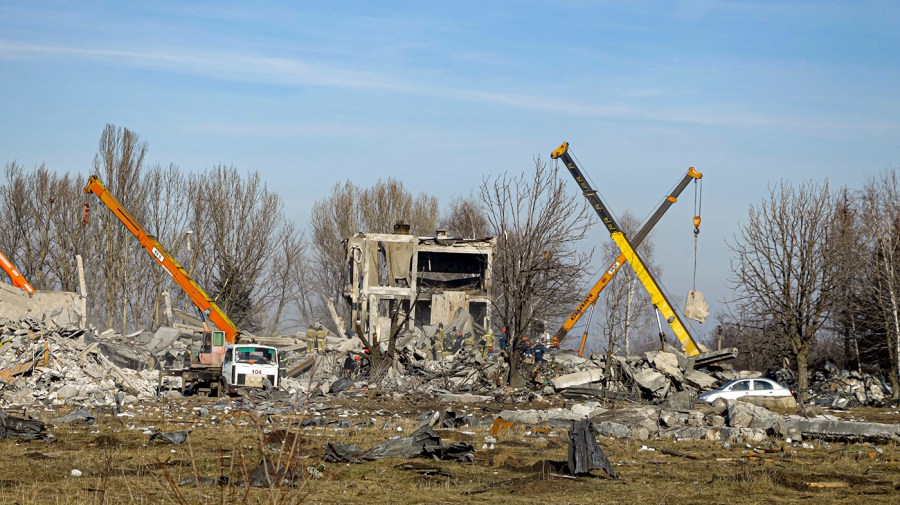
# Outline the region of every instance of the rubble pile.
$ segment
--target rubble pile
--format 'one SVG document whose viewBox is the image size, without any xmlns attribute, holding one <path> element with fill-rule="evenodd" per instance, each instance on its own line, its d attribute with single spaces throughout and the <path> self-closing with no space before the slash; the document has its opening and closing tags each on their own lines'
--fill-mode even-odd
<svg viewBox="0 0 900 505">
<path fill-rule="evenodd" d="M 823 370 L 817 370 L 810 382 L 810 397 L 814 404 L 841 409 L 860 406 L 884 406 L 891 395 L 890 386 L 882 379 L 877 376 L 856 371 L 841 370 L 832 361 L 827 361 Z M 794 382 L 792 376 L 788 383 Z"/>
<path fill-rule="evenodd" d="M 148 370 L 139 371 L 122 367 L 113 362 L 102 350 L 104 342 L 91 337 L 92 331 L 23 319 L 19 322 L 0 324 L 0 404 L 20 406 L 41 403 L 57 405 L 70 404 L 101 406 L 120 406 L 125 402 L 154 398 L 156 394 L 156 374 Z"/>
<path fill-rule="evenodd" d="M 537 410 L 503 410 L 496 416 L 495 425 L 518 425 L 532 427 L 545 425 L 561 428 L 584 419 L 590 419 L 594 424 L 594 430 L 600 435 L 611 438 L 646 441 L 663 439 L 684 440 L 707 440 L 724 442 L 757 444 L 774 437 L 797 443 L 805 438 L 834 439 L 854 439 L 900 441 L 900 425 L 843 421 L 829 415 L 821 415 L 809 418 L 793 414 L 781 414 L 745 401 L 719 400 L 713 404 L 682 410 L 649 405 L 643 405 L 612 409 L 605 409 L 598 401 L 575 404 L 569 407 Z"/>
<path fill-rule="evenodd" d="M 470 394 L 494 397 L 508 394 L 503 389 L 509 370 L 504 356 L 505 350 L 485 348 L 464 340 L 451 353 L 441 346 L 442 336 L 432 328 L 416 329 L 397 338 L 396 361 L 386 370 L 369 370 L 367 357 L 359 339 L 341 339 L 329 336 L 324 339 L 317 335 L 299 337 L 307 342 L 302 358 L 286 356 L 286 360 L 298 362 L 311 356 L 316 363 L 307 370 L 312 376 L 299 374 L 322 386 L 322 392 L 328 392 L 336 381 L 350 379 L 357 388 L 375 385 L 380 388 L 441 395 L 454 394 Z M 521 389 L 541 392 L 546 395 L 559 393 L 568 398 L 589 398 L 593 397 L 642 399 L 660 402 L 668 400 L 679 392 L 693 393 L 713 388 L 732 379 L 760 376 L 760 373 L 738 373 L 726 365 L 696 367 L 693 361 L 668 345 L 666 350 L 649 352 L 642 356 L 613 356 L 608 368 L 602 355 L 584 359 L 554 347 L 540 354 L 540 359 L 521 363 L 518 373 L 520 380 L 511 384 Z M 382 343 L 382 352 L 387 351 L 387 343 Z"/>
</svg>

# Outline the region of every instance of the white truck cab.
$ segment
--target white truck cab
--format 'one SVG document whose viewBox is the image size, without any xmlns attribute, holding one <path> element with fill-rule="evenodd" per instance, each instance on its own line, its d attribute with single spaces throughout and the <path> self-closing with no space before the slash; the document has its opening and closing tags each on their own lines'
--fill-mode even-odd
<svg viewBox="0 0 900 505">
<path fill-rule="evenodd" d="M 224 394 L 234 394 L 239 387 L 250 387 L 268 389 L 275 389 L 279 387 L 279 362 L 277 349 L 271 346 L 256 344 L 231 344 L 226 347 L 222 369 L 220 391 Z"/>
</svg>

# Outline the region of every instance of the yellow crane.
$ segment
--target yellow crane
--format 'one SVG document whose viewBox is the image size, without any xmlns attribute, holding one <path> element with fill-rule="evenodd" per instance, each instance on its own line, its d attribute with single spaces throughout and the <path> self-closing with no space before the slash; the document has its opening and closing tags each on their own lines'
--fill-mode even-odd
<svg viewBox="0 0 900 505">
<path fill-rule="evenodd" d="M 609 266 L 601 277 L 576 307 L 569 317 L 565 319 L 560 328 L 554 335 L 551 344 L 557 344 L 563 341 L 574 326 L 590 307 L 592 310 L 601 293 L 624 264 L 626 260 L 625 254 L 620 254 Z M 676 200 L 691 181 L 696 181 L 702 178 L 702 174 L 691 166 L 687 172 L 649 219 L 641 228 L 630 241 L 632 247 L 638 247 L 644 239 Z M 582 357 L 587 337 L 587 328 L 582 337 L 578 355 Z"/>
<path fill-rule="evenodd" d="M 613 240 L 621 251 L 621 257 L 630 264 L 644 287 L 650 295 L 652 304 L 655 308 L 665 319 L 678 339 L 682 344 L 687 355 L 693 357 L 701 354 L 700 348 L 683 323 L 653 276 L 646 268 L 643 261 L 624 234 L 606 206 L 592 187 L 568 152 L 568 142 L 563 142 L 551 155 L 551 159 L 560 159 L 581 188 L 585 197 L 597 214 Z M 659 333 L 662 339 L 662 328 Z"/>
</svg>

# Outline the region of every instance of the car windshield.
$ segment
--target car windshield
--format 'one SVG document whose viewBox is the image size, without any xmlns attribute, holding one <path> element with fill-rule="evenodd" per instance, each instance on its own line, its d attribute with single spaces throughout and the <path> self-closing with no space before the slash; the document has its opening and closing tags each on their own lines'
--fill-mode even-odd
<svg viewBox="0 0 900 505">
<path fill-rule="evenodd" d="M 263 364 L 269 364 L 273 363 L 275 355 L 275 350 L 270 348 L 250 347 L 240 347 L 235 349 L 236 362 L 240 363 Z"/>
<path fill-rule="evenodd" d="M 723 391 L 730 390 L 729 388 L 739 380 L 732 380 L 727 382 L 714 391 Z"/>
</svg>

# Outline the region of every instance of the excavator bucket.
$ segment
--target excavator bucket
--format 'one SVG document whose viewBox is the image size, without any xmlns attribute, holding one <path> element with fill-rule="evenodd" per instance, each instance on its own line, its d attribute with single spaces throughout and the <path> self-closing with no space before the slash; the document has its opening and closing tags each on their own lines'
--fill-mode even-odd
<svg viewBox="0 0 900 505">
<path fill-rule="evenodd" d="M 709 307 L 708 303 L 704 301 L 704 296 L 702 292 L 698 291 L 689 291 L 687 297 L 686 305 L 684 313 L 685 317 L 698 321 L 702 323 L 709 314 Z"/>
</svg>

